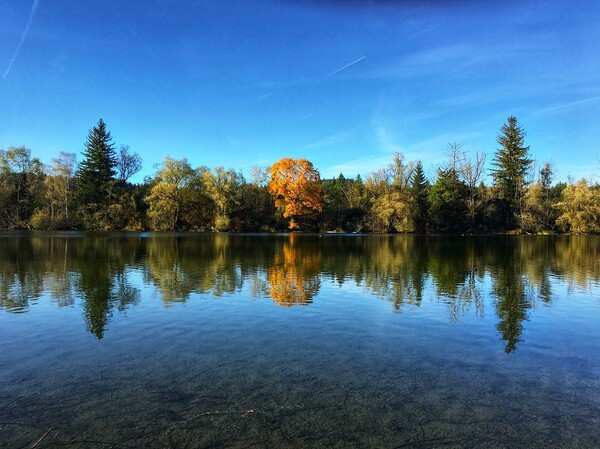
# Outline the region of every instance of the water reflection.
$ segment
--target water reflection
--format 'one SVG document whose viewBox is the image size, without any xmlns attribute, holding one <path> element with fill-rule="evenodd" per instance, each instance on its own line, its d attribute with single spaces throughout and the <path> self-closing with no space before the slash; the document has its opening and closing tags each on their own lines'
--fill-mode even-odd
<svg viewBox="0 0 600 449">
<path fill-rule="evenodd" d="M 273 263 L 267 270 L 268 280 L 265 284 L 269 289 L 269 296 L 278 304 L 282 306 L 291 306 L 295 304 L 309 304 L 320 289 L 320 279 L 319 274 L 321 263 L 322 253 L 317 245 L 308 245 L 315 240 L 300 239 L 295 235 L 291 235 L 288 240 L 284 241 L 282 250 L 275 253 Z"/>
<path fill-rule="evenodd" d="M 43 296 L 50 297 L 59 307 L 72 306 L 80 301 L 88 331 L 99 339 L 103 337 L 115 310 L 121 311 L 140 302 L 142 286 L 153 286 L 165 306 L 188 301 L 194 294 L 214 298 L 236 295 L 246 289 L 250 295 L 259 298 L 269 298 L 276 304 L 288 307 L 329 300 L 318 296 L 324 282 L 331 282 L 340 286 L 360 286 L 370 295 L 390 301 L 393 311 L 398 312 L 432 302 L 446 304 L 449 322 L 458 322 L 465 313 L 472 312 L 478 316 L 493 312 L 497 318 L 497 329 L 508 353 L 514 351 L 523 339 L 524 326 L 538 302 L 549 306 L 556 300 L 554 291 L 560 283 L 572 290 L 590 291 L 598 288 L 600 275 L 600 237 L 531 238 L 469 238 L 398 236 L 308 236 L 299 235 L 263 236 L 226 235 L 222 234 L 194 235 L 50 234 L 12 234 L 0 236 L 0 308 L 10 313 L 24 313 Z"/>
<path fill-rule="evenodd" d="M 209 294 L 218 297 L 228 294 L 232 294 L 243 286 L 243 277 L 238 269 L 235 252 L 235 248 L 230 246 L 230 239 L 225 235 L 207 235 L 200 239 L 193 237 L 173 237 L 163 236 L 151 237 L 143 240 L 146 257 L 144 269 L 145 281 L 153 285 L 161 293 L 164 304 L 181 303 L 186 302 L 192 293 Z"/>
</svg>

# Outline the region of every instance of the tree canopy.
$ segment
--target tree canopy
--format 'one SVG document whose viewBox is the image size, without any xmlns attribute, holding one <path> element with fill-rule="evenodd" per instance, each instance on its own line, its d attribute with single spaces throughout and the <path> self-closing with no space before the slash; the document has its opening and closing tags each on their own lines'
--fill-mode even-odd
<svg viewBox="0 0 600 449">
<path fill-rule="evenodd" d="M 322 191 L 320 175 L 311 162 L 305 159 L 283 158 L 270 167 L 270 179 L 268 183 L 268 190 L 275 200 L 275 205 L 282 210 L 283 217 L 290 219 L 289 228 L 294 229 L 298 228 L 302 219 L 314 219 L 322 210 Z"/>
</svg>

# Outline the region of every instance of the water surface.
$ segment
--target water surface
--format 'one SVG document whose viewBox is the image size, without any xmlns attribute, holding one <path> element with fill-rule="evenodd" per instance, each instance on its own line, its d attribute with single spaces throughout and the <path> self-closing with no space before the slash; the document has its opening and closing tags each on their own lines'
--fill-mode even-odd
<svg viewBox="0 0 600 449">
<path fill-rule="evenodd" d="M 133 234 L 47 233 L 3 233 L 0 242 L 0 448 L 30 447 L 43 437 L 36 447 L 247 448 L 431 448 L 600 447 L 600 237 L 475 237 Z"/>
</svg>

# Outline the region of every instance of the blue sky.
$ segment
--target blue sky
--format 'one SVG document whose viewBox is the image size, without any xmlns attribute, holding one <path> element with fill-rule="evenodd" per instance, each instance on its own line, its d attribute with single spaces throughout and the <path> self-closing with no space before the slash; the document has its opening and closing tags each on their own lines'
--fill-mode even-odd
<svg viewBox="0 0 600 449">
<path fill-rule="evenodd" d="M 165 155 L 188 158 L 193 165 L 224 166 L 248 172 L 253 165 L 268 165 L 285 156 L 308 158 L 326 176 L 366 174 L 389 163 L 395 150 L 402 152 L 410 159 L 421 159 L 429 171 L 444 158 L 449 143 L 460 143 L 465 151 L 485 150 L 492 159 L 499 127 L 514 113 L 527 131 L 526 141 L 535 160 L 555 162 L 559 178 L 600 175 L 600 1 L 409 1 L 225 0 L 221 1 L 3 0 L 0 4 L 0 147 L 25 145 L 46 163 L 60 151 L 81 153 L 87 132 L 102 116 L 118 145 L 126 144 L 144 158 L 144 169 L 136 181 L 153 172 Z"/>
</svg>

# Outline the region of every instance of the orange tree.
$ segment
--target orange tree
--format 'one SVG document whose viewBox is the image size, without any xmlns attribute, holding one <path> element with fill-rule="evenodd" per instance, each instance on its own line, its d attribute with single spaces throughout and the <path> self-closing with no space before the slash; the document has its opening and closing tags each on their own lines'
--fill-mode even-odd
<svg viewBox="0 0 600 449">
<path fill-rule="evenodd" d="M 314 219 L 322 210 L 322 202 L 321 181 L 319 172 L 313 167 L 312 163 L 305 159 L 283 158 L 270 167 L 270 179 L 268 183 L 268 191 L 274 198 L 276 207 L 282 210 L 283 218 L 290 218 L 289 229 L 295 229 L 299 227 L 298 220 L 305 218 Z"/>
</svg>

